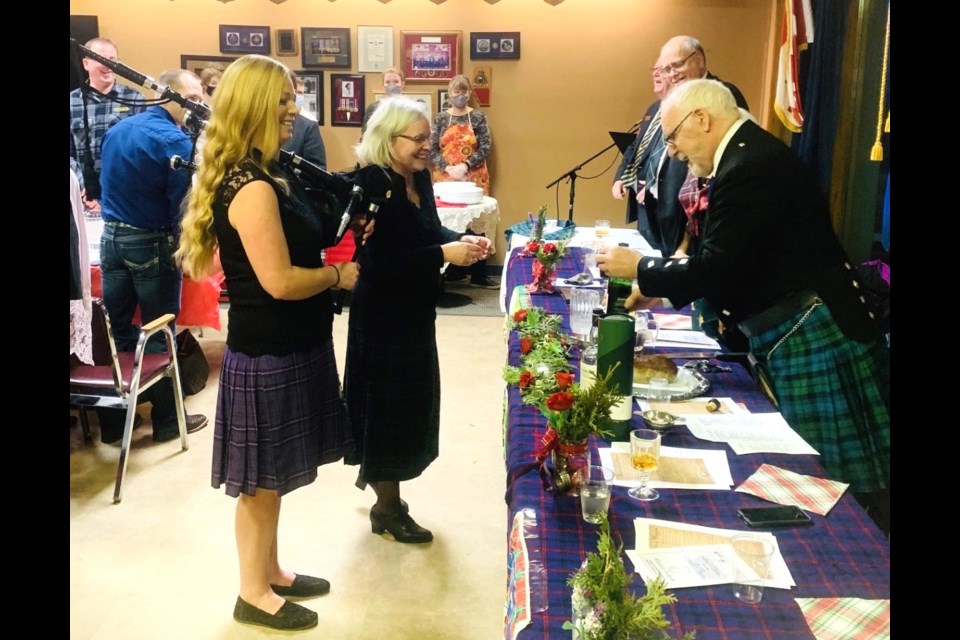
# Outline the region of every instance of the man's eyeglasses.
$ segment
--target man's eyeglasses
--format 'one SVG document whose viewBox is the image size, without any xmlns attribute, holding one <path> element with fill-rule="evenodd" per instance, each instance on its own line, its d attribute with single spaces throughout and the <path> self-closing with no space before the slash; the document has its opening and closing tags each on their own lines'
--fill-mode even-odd
<svg viewBox="0 0 960 640">
<path fill-rule="evenodd" d="M 416 136 L 410 136 L 402 134 L 397 134 L 396 138 L 397 137 L 403 138 L 411 141 L 418 145 L 420 145 L 427 141 L 433 136 L 420 134 Z"/>
<path fill-rule="evenodd" d="M 688 59 L 698 52 L 695 50 L 689 54 L 680 61 L 665 65 L 660 68 L 661 72 L 667 74 L 673 74 L 679 71 L 685 64 Z"/>
<path fill-rule="evenodd" d="M 695 111 L 689 111 L 681 120 L 678 124 L 664 139 L 665 144 L 669 146 L 675 145 L 675 139 L 680 129 L 683 124 Z"/>
</svg>

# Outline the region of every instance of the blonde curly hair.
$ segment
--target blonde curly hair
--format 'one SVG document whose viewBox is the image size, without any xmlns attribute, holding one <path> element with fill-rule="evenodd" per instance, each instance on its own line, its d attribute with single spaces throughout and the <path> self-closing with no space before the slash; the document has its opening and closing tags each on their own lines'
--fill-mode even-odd
<svg viewBox="0 0 960 640">
<path fill-rule="evenodd" d="M 174 256 L 186 275 L 197 278 L 210 273 L 218 244 L 213 224 L 213 204 L 218 190 L 226 175 L 244 159 L 252 160 L 286 189 L 286 182 L 270 172 L 266 164 L 276 158 L 280 150 L 278 107 L 281 96 L 285 91 L 294 96 L 289 69 L 281 63 L 262 55 L 246 55 L 232 62 L 223 74 L 211 102 L 211 117 L 204 131 L 205 139 L 192 186 L 184 200 L 179 247 Z M 259 157 L 253 153 L 254 148 L 260 152 Z"/>
</svg>

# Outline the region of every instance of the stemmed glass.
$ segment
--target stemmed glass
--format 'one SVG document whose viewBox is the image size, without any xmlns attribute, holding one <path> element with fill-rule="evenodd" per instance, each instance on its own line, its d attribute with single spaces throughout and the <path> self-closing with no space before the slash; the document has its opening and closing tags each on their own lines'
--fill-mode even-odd
<svg viewBox="0 0 960 640">
<path fill-rule="evenodd" d="M 658 468 L 660 455 L 661 433 L 648 429 L 637 429 L 632 431 L 630 435 L 631 455 L 631 462 L 633 467 L 641 472 L 641 483 L 639 487 L 630 488 L 628 495 L 632 498 L 643 501 L 651 501 L 659 499 L 659 491 L 647 486 L 648 474 Z"/>
</svg>

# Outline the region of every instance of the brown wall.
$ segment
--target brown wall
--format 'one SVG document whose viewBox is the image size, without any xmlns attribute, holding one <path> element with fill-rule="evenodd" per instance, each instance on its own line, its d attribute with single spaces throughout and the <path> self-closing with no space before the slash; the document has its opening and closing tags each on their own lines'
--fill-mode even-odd
<svg viewBox="0 0 960 640">
<path fill-rule="evenodd" d="M 502 231 L 545 203 L 564 220 L 568 212 L 569 183 L 547 190 L 545 186 L 610 144 L 609 130 L 626 131 L 654 100 L 649 69 L 656 60 L 661 45 L 672 35 L 689 34 L 700 39 L 706 50 L 709 70 L 739 87 L 762 122 L 766 121 L 776 20 L 774 0 L 566 0 L 555 7 L 543 0 L 448 0 L 439 5 L 430 0 L 290 0 L 277 4 L 269 0 L 96 0 L 70 0 L 70 14 L 98 16 L 101 35 L 116 42 L 121 62 L 156 79 L 164 69 L 180 67 L 180 54 L 226 55 L 219 52 L 218 24 L 265 25 L 275 28 L 350 27 L 353 69 L 325 69 L 324 137 L 330 170 L 348 169 L 354 162 L 351 146 L 358 140 L 359 128 L 329 126 L 330 73 L 357 70 L 356 25 L 391 25 L 394 29 L 394 62 L 400 63 L 400 30 L 461 30 L 463 71 L 469 75 L 477 63 L 492 66 L 491 106 L 482 108 L 489 120 L 493 139 L 491 166 L 493 196 L 499 199 Z M 623 226 L 624 203 L 611 198 L 610 187 L 620 156 L 611 149 L 581 168 L 576 184 L 574 219 L 578 225 L 591 225 L 596 218 L 609 218 L 615 226 Z M 472 61 L 469 57 L 469 33 L 473 31 L 520 31 L 521 59 L 517 61 Z M 367 73 L 367 102 L 382 88 L 379 73 Z M 408 84 L 408 90 L 435 92 L 446 84 Z M 302 68 L 299 57 L 275 57 L 295 69 Z M 503 239 L 498 237 L 498 255 L 491 262 L 502 263 Z"/>
</svg>

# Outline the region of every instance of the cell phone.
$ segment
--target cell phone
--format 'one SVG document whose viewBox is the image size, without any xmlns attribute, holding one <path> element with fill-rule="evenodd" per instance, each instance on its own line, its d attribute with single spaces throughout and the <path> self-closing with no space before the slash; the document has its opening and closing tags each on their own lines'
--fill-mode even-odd
<svg viewBox="0 0 960 640">
<path fill-rule="evenodd" d="M 786 506 L 743 508 L 738 509 L 738 516 L 744 520 L 750 528 L 765 528 L 807 526 L 814 524 L 810 516 L 797 506 Z"/>
</svg>

